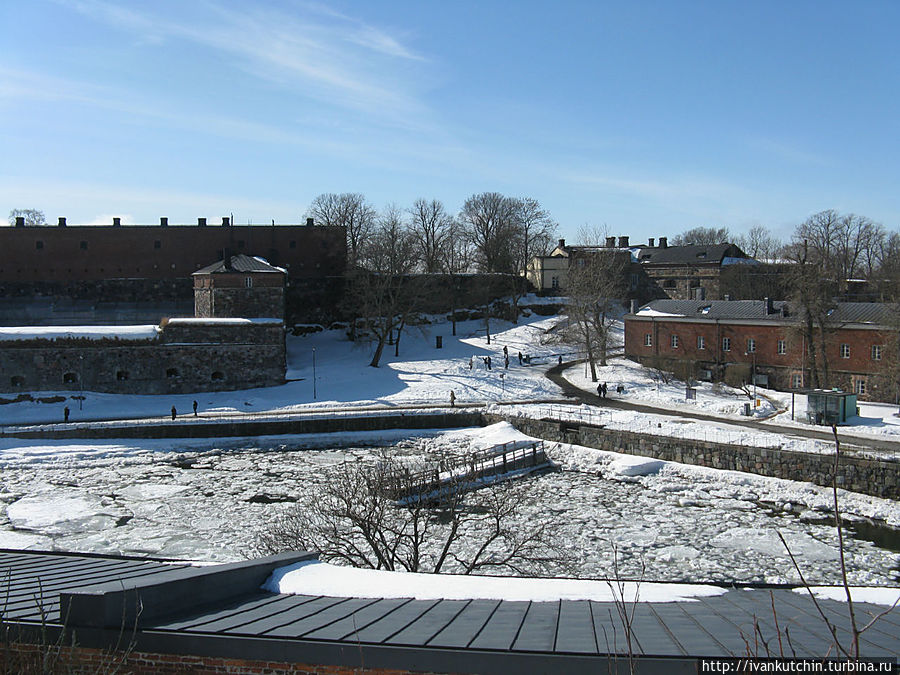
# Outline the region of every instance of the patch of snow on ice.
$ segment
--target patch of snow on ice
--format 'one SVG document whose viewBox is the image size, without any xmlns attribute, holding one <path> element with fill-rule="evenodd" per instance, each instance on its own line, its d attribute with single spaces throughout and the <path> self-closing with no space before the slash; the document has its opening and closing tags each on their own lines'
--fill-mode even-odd
<svg viewBox="0 0 900 675">
<path fill-rule="evenodd" d="M 881 605 L 891 606 L 900 601 L 900 588 L 894 587 L 865 587 L 851 586 L 850 591 L 853 601 Z M 809 588 L 817 598 L 846 602 L 846 593 L 843 586 L 813 586 Z M 808 591 L 805 587 L 793 588 L 793 592 L 806 595 Z"/>
<path fill-rule="evenodd" d="M 667 464 L 663 461 L 639 456 L 622 456 L 610 462 L 606 468 L 606 472 L 623 476 L 646 476 L 658 473 Z"/>
</svg>

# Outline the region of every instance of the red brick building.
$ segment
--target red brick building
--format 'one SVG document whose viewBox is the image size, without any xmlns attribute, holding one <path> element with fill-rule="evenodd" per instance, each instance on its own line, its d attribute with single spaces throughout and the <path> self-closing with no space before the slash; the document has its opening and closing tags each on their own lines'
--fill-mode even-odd
<svg viewBox="0 0 900 675">
<path fill-rule="evenodd" d="M 625 353 L 628 358 L 676 372 L 679 376 L 707 380 L 723 380 L 733 385 L 755 381 L 758 385 L 787 390 L 814 386 L 805 356 L 807 349 L 806 340 L 799 328 L 799 312 L 788 302 L 767 300 L 722 301 L 656 300 L 625 317 Z M 876 303 L 836 303 L 825 329 L 824 360 L 827 364 L 827 377 L 823 365 L 820 332 L 815 337 L 821 386 L 836 387 L 856 393 L 860 399 L 894 401 L 897 397 L 898 332 L 895 306 Z"/>
<path fill-rule="evenodd" d="M 346 238 L 344 228 L 316 226 L 309 219 L 306 225 L 257 225 L 235 226 L 225 217 L 220 225 L 207 225 L 205 218 L 198 219 L 198 225 L 169 225 L 166 217 L 157 225 L 121 225 L 99 226 L 67 225 L 65 218 L 60 218 L 58 226 L 24 227 L 0 227 L 0 282 L 72 282 L 117 279 L 189 279 L 193 273 L 213 260 L 222 258 L 226 249 L 231 253 L 261 256 L 272 264 L 286 269 L 291 279 L 324 278 L 343 274 L 346 262 Z"/>
</svg>

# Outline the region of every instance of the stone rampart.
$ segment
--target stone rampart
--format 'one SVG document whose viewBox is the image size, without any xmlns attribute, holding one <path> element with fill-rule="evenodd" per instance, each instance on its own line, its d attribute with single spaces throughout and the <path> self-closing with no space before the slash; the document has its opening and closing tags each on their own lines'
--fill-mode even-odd
<svg viewBox="0 0 900 675">
<path fill-rule="evenodd" d="M 792 451 L 775 448 L 765 448 L 644 434 L 565 422 L 486 414 L 485 422 L 507 421 L 523 433 L 538 438 L 581 445 L 608 451 L 727 470 L 741 471 L 771 477 L 810 482 L 827 487 L 832 486 L 834 473 L 834 454 L 817 454 Z M 856 454 L 842 453 L 837 482 L 839 487 L 856 492 L 893 499 L 900 499 L 900 462 L 880 460 Z"/>
</svg>

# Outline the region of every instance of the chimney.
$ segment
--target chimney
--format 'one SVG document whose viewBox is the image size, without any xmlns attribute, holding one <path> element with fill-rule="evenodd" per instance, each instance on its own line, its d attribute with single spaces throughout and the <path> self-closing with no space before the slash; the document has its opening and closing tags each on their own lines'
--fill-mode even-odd
<svg viewBox="0 0 900 675">
<path fill-rule="evenodd" d="M 121 227 L 121 218 L 119 217 L 114 217 L 113 220 L 113 226 L 116 227 Z"/>
<path fill-rule="evenodd" d="M 664 249 L 667 248 L 667 237 L 660 237 L 659 240 L 659 247 Z"/>
<path fill-rule="evenodd" d="M 637 311 L 637 300 L 635 299 L 631 299 L 630 302 L 630 313 L 634 315 Z"/>
<path fill-rule="evenodd" d="M 773 314 L 774 312 L 774 305 L 772 299 L 768 297 L 764 298 L 765 304 L 765 311 L 766 315 Z"/>
<path fill-rule="evenodd" d="M 230 226 L 230 218 L 228 217 L 222 217 L 222 226 Z"/>
<path fill-rule="evenodd" d="M 724 294 L 723 298 L 725 302 L 726 301 L 730 301 L 730 299 L 731 299 L 729 294 Z"/>
<path fill-rule="evenodd" d="M 64 217 L 59 217 L 58 220 L 58 227 L 66 227 L 66 218 Z"/>
<path fill-rule="evenodd" d="M 166 217 L 160 217 L 160 226 L 163 227 L 167 227 L 168 225 L 168 218 Z"/>
<path fill-rule="evenodd" d="M 15 227 L 25 227 L 25 218 L 22 216 L 16 216 L 15 223 Z"/>
<path fill-rule="evenodd" d="M 629 245 L 629 236 L 619 236 L 618 239 L 618 246 L 621 248 L 627 248 Z"/>
<path fill-rule="evenodd" d="M 558 240 L 558 248 L 564 248 L 565 246 L 565 240 L 566 239 L 562 238 Z"/>
<path fill-rule="evenodd" d="M 309 216 L 306 220 L 306 223 L 307 227 L 311 227 L 314 226 L 314 219 L 310 217 Z"/>
<path fill-rule="evenodd" d="M 607 248 L 614 248 L 615 246 L 615 237 L 611 237 L 609 236 L 607 237 L 606 238 L 606 244 L 605 244 Z"/>
<path fill-rule="evenodd" d="M 648 239 L 649 247 L 652 248 L 654 247 L 655 240 L 654 238 L 650 238 Z"/>
<path fill-rule="evenodd" d="M 198 225 L 199 227 L 203 227 L 207 225 L 207 220 L 205 217 L 202 217 L 198 218 Z"/>
<path fill-rule="evenodd" d="M 233 269 L 232 264 L 232 253 L 230 248 L 224 248 L 223 251 L 223 256 L 224 266 L 227 271 Z"/>
</svg>

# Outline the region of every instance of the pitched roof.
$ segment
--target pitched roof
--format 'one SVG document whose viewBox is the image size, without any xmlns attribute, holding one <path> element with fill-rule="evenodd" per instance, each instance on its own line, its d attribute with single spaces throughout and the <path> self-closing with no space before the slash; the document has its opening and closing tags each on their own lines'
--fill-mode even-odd
<svg viewBox="0 0 900 675">
<path fill-rule="evenodd" d="M 240 254 L 229 257 L 227 265 L 225 258 L 192 273 L 196 274 L 233 273 L 243 273 L 247 272 L 258 273 L 285 273 L 285 269 L 269 264 L 264 258 L 248 256 L 243 254 Z"/>
<path fill-rule="evenodd" d="M 785 301 L 771 301 L 771 311 L 767 311 L 766 300 L 714 300 L 710 301 L 665 299 L 652 301 L 642 307 L 632 316 L 679 317 L 702 318 L 714 320 L 764 320 L 778 322 L 793 322 L 800 313 L 800 309 L 796 304 Z M 884 303 L 840 302 L 835 304 L 829 318 L 834 323 L 844 324 L 848 323 L 893 326 L 900 324 L 900 306 Z"/>
<path fill-rule="evenodd" d="M 694 245 L 659 247 L 643 247 L 637 254 L 637 260 L 643 264 L 686 264 L 721 263 L 725 257 L 745 257 L 745 255 L 735 244 L 726 243 L 709 245 Z"/>
</svg>

